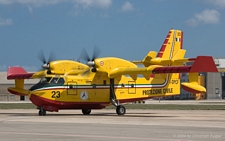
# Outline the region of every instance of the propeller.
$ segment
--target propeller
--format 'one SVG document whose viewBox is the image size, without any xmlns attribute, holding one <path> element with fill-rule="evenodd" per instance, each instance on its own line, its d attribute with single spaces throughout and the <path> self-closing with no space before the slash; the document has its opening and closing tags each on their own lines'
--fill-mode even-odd
<svg viewBox="0 0 225 141">
<path fill-rule="evenodd" d="M 93 52 L 92 57 L 90 57 L 85 49 L 85 47 L 82 51 L 80 57 L 80 59 L 86 61 L 87 63 L 86 64 L 90 67 L 91 67 L 93 72 L 96 72 L 95 64 L 94 60 L 100 55 L 101 51 L 97 46 L 94 46 L 94 48 Z"/>
<path fill-rule="evenodd" d="M 100 55 L 101 51 L 97 46 L 94 46 L 93 54 L 92 57 L 92 61 L 94 61 L 94 59 L 98 57 Z"/>
<path fill-rule="evenodd" d="M 53 52 L 51 51 L 50 55 L 48 59 L 49 60 L 46 60 L 43 50 L 41 50 L 38 54 L 37 56 L 42 63 L 42 68 L 45 69 L 49 70 L 50 71 L 49 69 L 50 67 L 49 63 L 54 60 L 57 60 L 54 58 L 56 58 Z"/>
</svg>

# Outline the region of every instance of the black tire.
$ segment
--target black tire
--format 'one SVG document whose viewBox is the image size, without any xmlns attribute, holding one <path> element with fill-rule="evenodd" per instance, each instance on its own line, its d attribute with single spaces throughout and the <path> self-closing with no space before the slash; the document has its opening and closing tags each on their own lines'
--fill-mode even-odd
<svg viewBox="0 0 225 141">
<path fill-rule="evenodd" d="M 40 117 L 41 115 L 42 117 L 42 113 L 40 109 L 38 113 Z"/>
<path fill-rule="evenodd" d="M 44 109 L 42 112 L 43 117 L 44 116 L 46 116 L 46 111 Z"/>
<path fill-rule="evenodd" d="M 46 110 L 45 110 L 42 108 L 40 108 L 39 113 L 38 111 L 39 116 L 46 116 Z"/>
<path fill-rule="evenodd" d="M 91 113 L 91 109 L 82 109 L 82 113 L 85 115 L 89 115 Z"/>
<path fill-rule="evenodd" d="M 126 113 L 126 109 L 123 105 L 119 105 L 118 107 L 117 105 L 116 111 L 118 115 L 124 115 Z"/>
</svg>

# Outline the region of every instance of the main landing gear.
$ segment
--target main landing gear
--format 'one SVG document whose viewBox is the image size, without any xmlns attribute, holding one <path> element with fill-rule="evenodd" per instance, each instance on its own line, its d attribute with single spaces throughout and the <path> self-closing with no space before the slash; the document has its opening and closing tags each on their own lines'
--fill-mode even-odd
<svg viewBox="0 0 225 141">
<path fill-rule="evenodd" d="M 112 98 L 110 98 L 111 103 L 116 107 L 116 113 L 119 115 L 124 115 L 126 112 L 126 108 L 124 106 L 119 104 L 119 101 L 116 100 Z"/>
<path fill-rule="evenodd" d="M 114 79 L 110 79 L 110 101 L 116 108 L 116 113 L 119 115 L 123 115 L 126 113 L 126 109 L 122 104 L 121 106 L 118 100 L 117 101 L 116 95 L 114 89 Z"/>
<path fill-rule="evenodd" d="M 126 108 L 122 105 L 118 105 L 116 108 L 116 113 L 119 115 L 124 115 L 126 112 Z"/>
<path fill-rule="evenodd" d="M 46 110 L 43 110 L 45 109 L 41 106 L 39 109 L 39 113 L 38 111 L 39 116 L 45 116 L 46 114 Z"/>
</svg>

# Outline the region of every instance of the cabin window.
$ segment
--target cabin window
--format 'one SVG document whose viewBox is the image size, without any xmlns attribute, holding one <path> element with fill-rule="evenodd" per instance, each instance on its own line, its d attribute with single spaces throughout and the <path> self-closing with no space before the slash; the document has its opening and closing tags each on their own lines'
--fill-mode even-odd
<svg viewBox="0 0 225 141">
<path fill-rule="evenodd" d="M 59 78 L 58 83 L 60 84 L 64 84 L 64 79 L 63 78 Z"/>
</svg>

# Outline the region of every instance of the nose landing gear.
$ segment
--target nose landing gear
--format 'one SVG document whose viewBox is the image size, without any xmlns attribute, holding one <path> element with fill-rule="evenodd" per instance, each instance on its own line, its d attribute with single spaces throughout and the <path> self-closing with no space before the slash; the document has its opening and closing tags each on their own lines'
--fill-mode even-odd
<svg viewBox="0 0 225 141">
<path fill-rule="evenodd" d="M 38 111 L 39 116 L 45 116 L 46 114 L 46 109 L 45 111 L 42 105 L 39 109 L 39 113 Z"/>
</svg>

